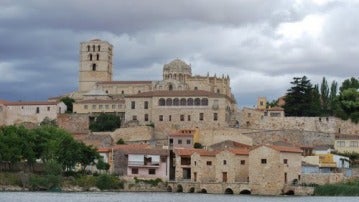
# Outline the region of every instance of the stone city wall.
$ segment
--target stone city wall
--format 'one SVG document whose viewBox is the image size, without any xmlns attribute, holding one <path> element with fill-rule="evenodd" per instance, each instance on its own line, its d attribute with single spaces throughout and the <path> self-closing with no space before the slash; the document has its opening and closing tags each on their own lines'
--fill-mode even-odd
<svg viewBox="0 0 359 202">
<path fill-rule="evenodd" d="M 274 117 L 264 116 L 264 111 L 253 109 L 244 108 L 239 112 L 240 122 L 240 128 L 249 128 L 271 130 L 296 130 L 311 131 L 327 133 L 339 133 L 344 134 L 359 135 L 359 124 L 354 123 L 349 120 L 345 121 L 335 117 Z"/>
<path fill-rule="evenodd" d="M 88 134 L 89 132 L 89 118 L 87 114 L 59 114 L 57 119 L 57 123 L 59 127 L 64 129 L 71 133 L 77 133 Z"/>
<path fill-rule="evenodd" d="M 336 183 L 342 182 L 345 179 L 343 173 L 314 173 L 310 174 L 303 174 L 301 175 L 301 179 L 299 183 L 304 184 L 316 184 L 320 185 Z"/>
</svg>

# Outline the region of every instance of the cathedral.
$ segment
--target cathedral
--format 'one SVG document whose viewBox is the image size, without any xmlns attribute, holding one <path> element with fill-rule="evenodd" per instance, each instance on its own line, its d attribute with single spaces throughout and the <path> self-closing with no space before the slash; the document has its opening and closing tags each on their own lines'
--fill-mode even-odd
<svg viewBox="0 0 359 202">
<path fill-rule="evenodd" d="M 73 107 L 74 113 L 94 115 L 101 113 L 115 113 L 122 117 L 122 125 L 153 125 L 157 128 L 171 128 L 175 129 L 200 127 L 201 128 L 224 127 L 235 126 L 238 122 L 235 115 L 237 108 L 235 99 L 231 91 L 229 75 L 220 77 L 208 75 L 204 76 L 192 75 L 192 67 L 181 60 L 176 59 L 163 66 L 163 79 L 158 81 L 139 80 L 125 81 L 113 81 L 113 47 L 109 42 L 96 39 L 80 43 L 79 87 L 78 91 L 71 96 L 76 100 Z"/>
</svg>

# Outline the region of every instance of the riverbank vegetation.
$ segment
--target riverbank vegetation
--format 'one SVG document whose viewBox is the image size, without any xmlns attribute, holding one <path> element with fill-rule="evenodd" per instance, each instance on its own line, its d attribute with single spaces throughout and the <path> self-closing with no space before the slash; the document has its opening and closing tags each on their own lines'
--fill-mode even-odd
<svg viewBox="0 0 359 202">
<path fill-rule="evenodd" d="M 357 180 L 353 180 L 347 182 L 335 184 L 329 184 L 316 186 L 314 191 L 314 195 L 319 196 L 359 196 L 359 181 Z"/>
</svg>

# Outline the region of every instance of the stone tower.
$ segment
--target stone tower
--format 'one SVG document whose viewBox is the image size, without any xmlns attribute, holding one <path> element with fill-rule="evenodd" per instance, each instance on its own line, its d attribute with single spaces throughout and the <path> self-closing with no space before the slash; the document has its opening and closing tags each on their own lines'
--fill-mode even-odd
<svg viewBox="0 0 359 202">
<path fill-rule="evenodd" d="M 90 41 L 85 42 L 81 42 L 80 47 L 80 58 L 79 81 L 79 92 L 84 93 L 89 91 L 95 86 L 96 82 L 107 81 L 112 81 L 112 54 L 113 46 L 109 43 L 107 41 L 103 41 L 98 39 L 95 39 Z"/>
</svg>

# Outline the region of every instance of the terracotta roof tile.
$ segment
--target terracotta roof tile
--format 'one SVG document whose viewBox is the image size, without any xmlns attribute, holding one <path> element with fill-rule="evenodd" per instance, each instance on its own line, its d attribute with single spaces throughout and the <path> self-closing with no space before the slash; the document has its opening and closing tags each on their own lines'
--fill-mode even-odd
<svg viewBox="0 0 359 202">
<path fill-rule="evenodd" d="M 260 147 L 265 146 L 273 149 L 280 152 L 296 153 L 300 153 L 304 152 L 300 149 L 296 147 L 281 146 L 275 145 L 258 145 L 256 146 L 251 148 L 250 150 L 254 150 Z"/>
<path fill-rule="evenodd" d="M 236 155 L 249 155 L 249 149 L 241 148 L 239 149 L 230 149 L 228 150 Z"/>
<path fill-rule="evenodd" d="M 132 85 L 139 84 L 152 84 L 152 81 L 104 81 L 100 82 L 97 82 L 97 84 L 134 84 Z"/>
<path fill-rule="evenodd" d="M 192 137 L 194 132 L 196 131 L 194 130 L 181 130 L 177 131 L 168 135 L 170 137 Z"/>
<path fill-rule="evenodd" d="M 201 156 L 214 156 L 220 152 L 221 151 L 215 150 L 211 150 L 199 149 L 194 152 L 197 153 Z"/>
<path fill-rule="evenodd" d="M 233 101 L 231 98 L 225 95 L 202 90 L 175 90 L 171 91 L 167 90 L 164 90 L 160 91 L 152 91 L 144 92 L 132 95 L 128 95 L 125 97 L 133 98 L 152 97 L 223 97 Z"/>
<path fill-rule="evenodd" d="M 283 111 L 285 110 L 281 107 L 271 107 L 273 108 L 268 108 L 267 111 Z"/>
<path fill-rule="evenodd" d="M 200 149 L 176 149 L 173 151 L 177 154 L 175 155 L 184 156 L 190 156 L 196 151 Z"/>
<path fill-rule="evenodd" d="M 125 100 L 106 100 L 94 99 L 91 99 L 87 100 L 82 100 L 75 103 L 83 104 L 90 103 L 90 104 L 93 103 L 123 103 L 121 104 L 125 103 Z"/>
<path fill-rule="evenodd" d="M 17 102 L 8 102 L 3 105 L 12 106 L 18 106 L 33 105 L 57 105 L 57 102 L 41 101 L 21 101 Z"/>
<path fill-rule="evenodd" d="M 342 140 L 340 139 L 345 140 L 352 140 L 350 139 L 354 140 L 358 140 L 359 139 L 359 135 L 349 135 L 337 134 L 336 136 L 335 134 L 335 139 L 338 140 Z"/>
</svg>

